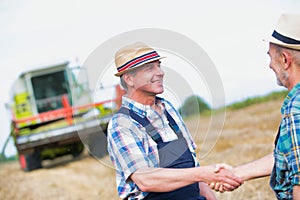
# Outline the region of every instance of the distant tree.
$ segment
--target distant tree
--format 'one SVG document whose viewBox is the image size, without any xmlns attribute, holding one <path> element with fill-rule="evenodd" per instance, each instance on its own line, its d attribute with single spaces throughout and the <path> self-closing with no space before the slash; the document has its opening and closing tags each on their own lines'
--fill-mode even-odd
<svg viewBox="0 0 300 200">
<path fill-rule="evenodd" d="M 211 110 L 210 106 L 200 97 L 196 95 L 192 95 L 185 100 L 183 105 L 179 109 L 180 114 L 184 117 L 186 117 L 194 115 L 203 113 L 204 111 Z"/>
</svg>

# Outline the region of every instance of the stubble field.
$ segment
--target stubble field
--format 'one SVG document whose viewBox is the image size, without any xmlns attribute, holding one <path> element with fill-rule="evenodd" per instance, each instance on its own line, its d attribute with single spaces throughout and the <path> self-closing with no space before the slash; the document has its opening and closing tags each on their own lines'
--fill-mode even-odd
<svg viewBox="0 0 300 200">
<path fill-rule="evenodd" d="M 107 156 L 98 161 L 90 156 L 85 152 L 83 155 L 76 159 L 67 156 L 53 161 L 45 161 L 43 169 L 37 170 L 30 172 L 24 172 L 20 170 L 18 162 L 12 162 L 0 164 L 0 199 L 4 200 L 13 199 L 17 200 L 38 199 L 50 200 L 51 199 L 60 199 L 81 200 L 79 199 L 104 200 L 119 199 L 116 192 L 115 179 L 114 171 L 111 166 L 110 160 Z M 232 165 L 236 165 L 247 162 L 265 155 L 271 152 L 273 148 L 273 143 L 280 120 L 280 112 L 281 101 L 270 101 L 270 102 L 254 105 L 241 110 L 226 112 L 225 121 L 221 120 L 213 120 L 209 117 L 193 118 L 187 120 L 186 122 L 198 145 L 198 150 L 197 152 L 201 165 L 206 165 L 224 162 Z M 217 198 L 221 200 L 243 199 L 256 200 L 266 200 L 275 199 L 272 191 L 269 186 L 269 177 L 259 179 L 246 182 L 243 186 L 233 192 L 227 193 L 216 193 Z M 221 130 L 215 127 L 223 127 Z"/>
</svg>

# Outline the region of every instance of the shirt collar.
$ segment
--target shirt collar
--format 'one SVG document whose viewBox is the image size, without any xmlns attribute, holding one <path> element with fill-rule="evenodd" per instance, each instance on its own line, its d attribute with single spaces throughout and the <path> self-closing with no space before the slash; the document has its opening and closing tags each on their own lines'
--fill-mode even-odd
<svg viewBox="0 0 300 200">
<path fill-rule="evenodd" d="M 153 112 L 153 110 L 150 105 L 145 105 L 135 101 L 125 96 L 123 96 L 122 99 L 122 106 L 131 109 L 138 114 L 143 115 L 141 116 L 146 116 Z M 163 99 L 159 97 L 156 97 L 156 100 L 160 107 L 161 105 L 162 107 L 162 101 Z"/>
<path fill-rule="evenodd" d="M 296 84 L 292 89 L 293 90 L 290 90 L 288 94 L 284 100 L 283 105 L 281 109 L 281 113 L 284 114 L 284 111 L 287 105 L 291 99 L 295 96 L 297 91 L 300 91 L 300 82 Z"/>
</svg>

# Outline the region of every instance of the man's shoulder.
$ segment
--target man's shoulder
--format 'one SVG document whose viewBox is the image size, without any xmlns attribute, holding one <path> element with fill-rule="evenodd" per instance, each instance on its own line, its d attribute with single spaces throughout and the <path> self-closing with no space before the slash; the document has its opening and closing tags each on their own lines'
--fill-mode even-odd
<svg viewBox="0 0 300 200">
<path fill-rule="evenodd" d="M 126 125 L 130 124 L 131 120 L 132 121 L 129 116 L 124 114 L 117 111 L 118 112 L 114 113 L 109 122 L 109 127 L 114 128 L 122 126 L 126 126 Z"/>
<path fill-rule="evenodd" d="M 286 107 L 286 114 L 291 113 L 296 114 L 300 114 L 300 90 L 298 90 L 293 96 L 290 100 L 287 106 Z"/>
</svg>

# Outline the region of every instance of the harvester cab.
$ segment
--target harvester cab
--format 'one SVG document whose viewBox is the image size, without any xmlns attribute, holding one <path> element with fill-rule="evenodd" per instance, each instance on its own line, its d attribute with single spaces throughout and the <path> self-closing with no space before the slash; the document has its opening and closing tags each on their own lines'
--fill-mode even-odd
<svg viewBox="0 0 300 200">
<path fill-rule="evenodd" d="M 70 154 L 77 156 L 83 151 L 84 147 L 78 132 L 81 134 L 95 145 L 95 135 L 107 126 L 110 116 L 113 112 L 113 108 L 105 108 L 104 102 L 93 103 L 92 100 L 88 82 L 87 73 L 83 67 L 70 67 L 69 61 L 63 63 L 44 67 L 22 73 L 15 82 L 11 91 L 11 100 L 9 104 L 12 117 L 12 125 L 11 134 L 14 139 L 22 169 L 28 171 L 42 167 L 42 160 L 49 159 L 53 159 L 59 156 Z M 85 114 L 94 109 L 99 109 L 99 116 L 88 118 Z M 97 148 L 88 145 L 90 150 L 98 151 L 99 147 Z M 111 99 L 106 102 L 115 102 L 115 99 Z M 102 137 L 97 139 L 106 140 Z"/>
</svg>

